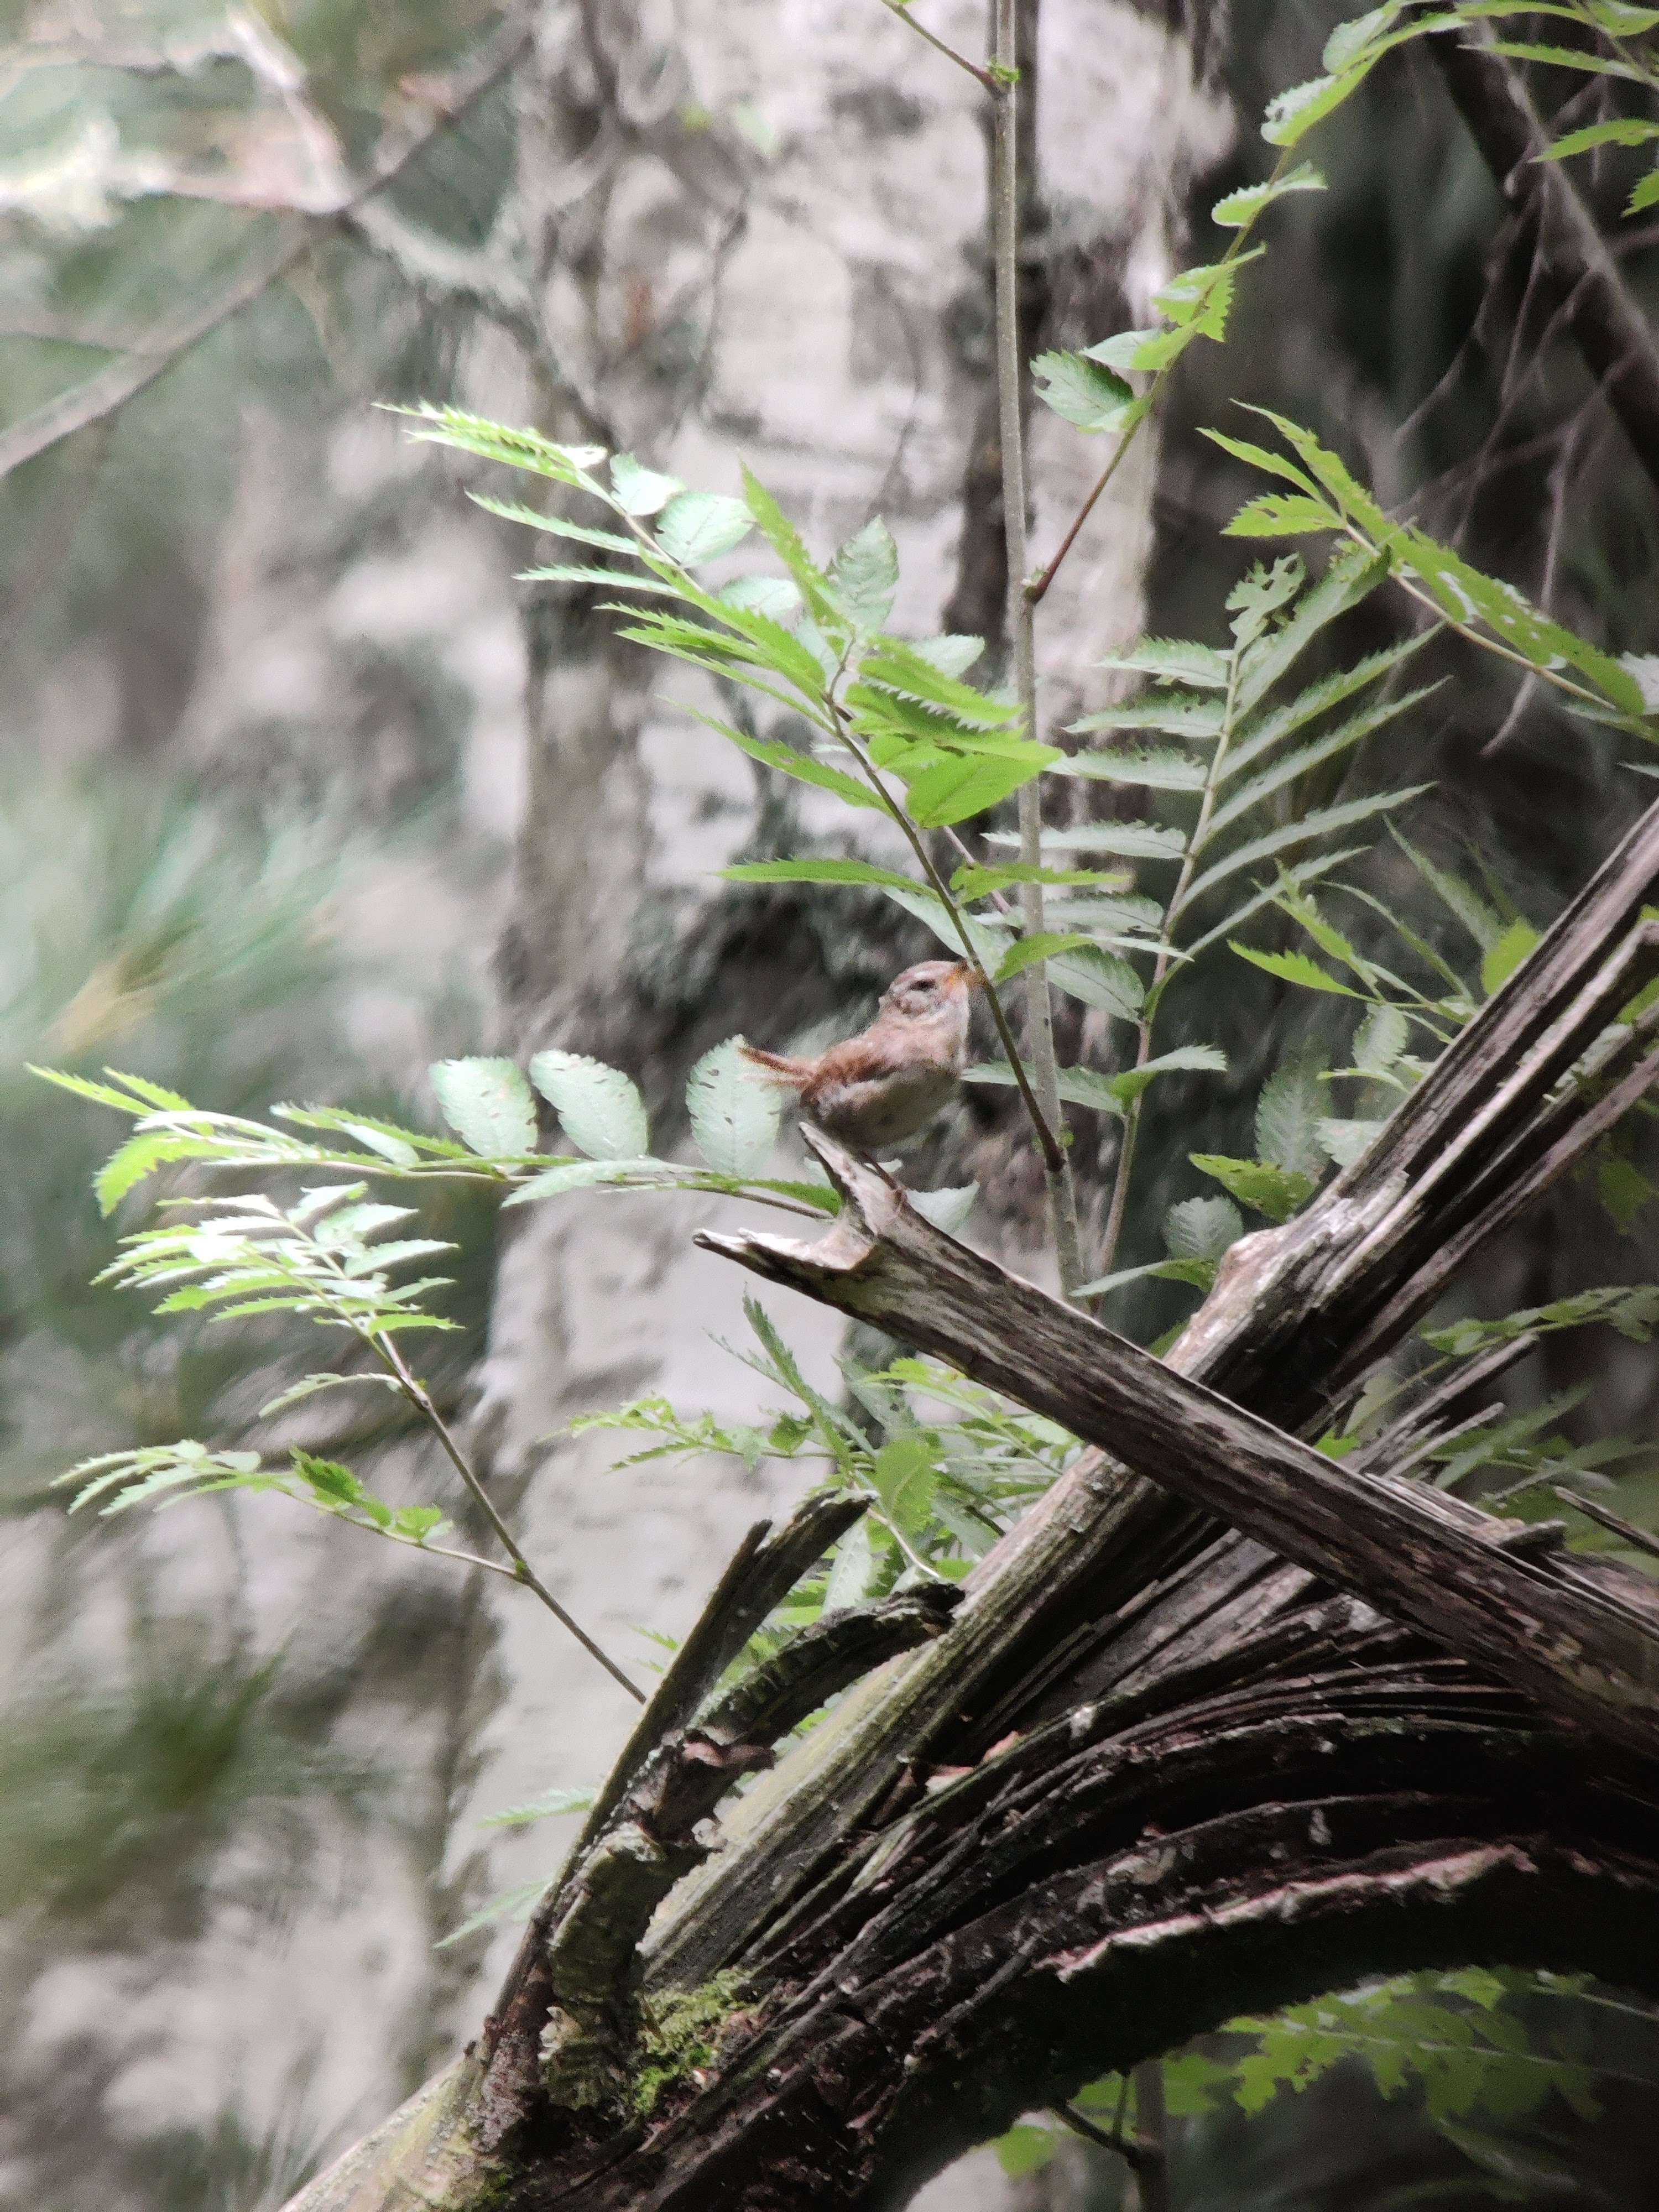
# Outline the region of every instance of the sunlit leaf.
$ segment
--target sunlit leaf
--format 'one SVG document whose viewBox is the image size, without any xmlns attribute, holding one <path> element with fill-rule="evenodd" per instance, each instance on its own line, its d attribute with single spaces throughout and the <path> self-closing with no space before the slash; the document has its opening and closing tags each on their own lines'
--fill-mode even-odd
<svg viewBox="0 0 1659 2212">
<path fill-rule="evenodd" d="M 687 567 L 695 567 L 732 550 L 753 528 L 753 520 L 744 501 L 704 492 L 684 492 L 667 501 L 656 525 L 656 539 L 664 554 Z"/>
<path fill-rule="evenodd" d="M 942 826 L 961 821 L 995 805 L 1039 774 L 1043 768 L 1063 757 L 1056 748 L 1029 744 L 1017 758 L 982 757 L 946 760 L 924 770 L 908 784 L 908 811 L 920 827 Z"/>
<path fill-rule="evenodd" d="M 611 459 L 612 492 L 624 513 L 639 517 L 648 517 L 663 510 L 684 488 L 676 478 L 644 469 L 630 453 L 617 453 Z"/>
<path fill-rule="evenodd" d="M 1243 1204 L 1277 1222 L 1285 1221 L 1308 1200 L 1316 1187 L 1312 1176 L 1259 1162 L 1206 1154 L 1191 1154 L 1191 1164 L 1221 1183 L 1230 1194 Z"/>
<path fill-rule="evenodd" d="M 1506 927 L 1500 937 L 1486 951 L 1481 963 L 1480 978 L 1483 991 L 1489 996 L 1497 991 L 1540 942 L 1540 933 L 1524 919 L 1517 919 Z"/>
<path fill-rule="evenodd" d="M 1302 164 L 1282 178 L 1235 191 L 1213 204 L 1210 211 L 1211 220 L 1220 227 L 1246 228 L 1272 202 L 1289 195 L 1326 190 L 1325 177 L 1310 163 Z"/>
</svg>

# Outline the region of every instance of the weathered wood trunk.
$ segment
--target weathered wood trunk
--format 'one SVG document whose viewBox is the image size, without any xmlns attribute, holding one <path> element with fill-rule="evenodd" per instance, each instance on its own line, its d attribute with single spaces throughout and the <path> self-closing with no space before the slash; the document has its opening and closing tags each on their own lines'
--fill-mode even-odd
<svg viewBox="0 0 1659 2212">
<path fill-rule="evenodd" d="M 1017 2114 L 1218 2023 L 1375 1971 L 1477 1960 L 1577 1968 L 1659 1989 L 1659 1605 L 1648 1582 L 1390 1476 L 1427 1419 L 1455 1415 L 1456 1392 L 1420 1407 L 1354 1466 L 1320 1459 L 1295 1433 L 1340 1404 L 1480 1242 L 1577 1161 L 1655 1074 L 1650 1023 L 1615 1019 L 1655 963 L 1641 911 L 1659 878 L 1659 809 L 1638 826 L 1358 1163 L 1293 1224 L 1245 1244 L 1164 1367 L 927 1227 L 883 1176 L 830 1150 L 844 1212 L 817 1247 L 761 1237 L 709 1240 L 746 1264 L 930 1346 L 1111 1448 L 1085 1455 L 976 1571 L 955 1614 L 862 1623 L 865 1653 L 927 1639 L 879 1667 L 711 1832 L 701 1821 L 721 1790 L 847 1673 L 847 1651 L 804 1650 L 793 1675 L 719 1705 L 701 1704 L 785 1568 L 827 1540 L 829 1505 L 745 1547 L 645 1717 L 561 1882 L 543 1904 L 481 2043 L 373 2141 L 295 2201 L 295 2212 L 368 2212 L 401 2203 L 600 2208 L 884 2206 Z M 710 2049 L 647 2104 L 639 2093 L 641 2005 L 701 1990 Z M 1491 1379 L 1490 1358 L 1459 1378 L 1464 1395 Z"/>
</svg>

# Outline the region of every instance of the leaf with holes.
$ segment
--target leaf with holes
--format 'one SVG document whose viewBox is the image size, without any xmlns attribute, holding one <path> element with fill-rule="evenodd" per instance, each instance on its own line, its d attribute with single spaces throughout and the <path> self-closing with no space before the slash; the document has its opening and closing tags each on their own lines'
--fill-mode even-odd
<svg viewBox="0 0 1659 2212">
<path fill-rule="evenodd" d="M 1314 1179 L 1307 1174 L 1290 1171 L 1269 1164 L 1208 1154 L 1188 1155 L 1192 1164 L 1222 1184 L 1228 1193 L 1245 1206 L 1278 1223 L 1284 1222 L 1305 1204 L 1315 1188 Z"/>
<path fill-rule="evenodd" d="M 732 1038 L 715 1046 L 696 1063 L 688 1079 L 686 1097 L 693 1140 L 710 1168 L 721 1174 L 741 1178 L 759 1172 L 776 1141 L 782 1101 L 777 1086 L 760 1079 L 743 1055 L 741 1039 Z"/>
<path fill-rule="evenodd" d="M 534 1151 L 537 1139 L 536 1109 L 530 1086 L 523 1073 L 511 1059 L 495 1057 L 448 1060 L 434 1064 L 429 1072 L 434 1091 L 446 1121 L 475 1152 L 488 1157 L 522 1155 Z"/>
<path fill-rule="evenodd" d="M 638 1159 L 647 1153 L 648 1131 L 644 1105 L 637 1088 L 625 1074 L 590 1057 L 550 1049 L 534 1055 L 529 1070 L 535 1086 L 557 1111 L 568 1139 L 592 1159 L 608 1162 Z"/>
<path fill-rule="evenodd" d="M 1030 368 L 1042 400 L 1056 413 L 1081 429 L 1092 433 L 1123 431 L 1138 408 L 1135 395 L 1124 380 L 1100 362 L 1071 351 L 1051 351 L 1034 358 Z"/>
</svg>

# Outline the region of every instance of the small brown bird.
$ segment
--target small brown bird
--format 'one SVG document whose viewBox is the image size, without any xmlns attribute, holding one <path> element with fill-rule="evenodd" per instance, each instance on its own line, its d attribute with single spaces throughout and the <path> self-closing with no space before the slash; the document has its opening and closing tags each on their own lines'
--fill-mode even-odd
<svg viewBox="0 0 1659 2212">
<path fill-rule="evenodd" d="M 914 965 L 897 976 L 883 996 L 875 1021 L 862 1034 L 837 1044 L 814 1060 L 793 1060 L 744 1044 L 744 1054 L 765 1077 L 799 1091 L 803 1113 L 830 1137 L 868 1155 L 896 1145 L 920 1131 L 949 1098 L 965 1063 L 973 969 L 965 963 L 932 961 Z"/>
</svg>

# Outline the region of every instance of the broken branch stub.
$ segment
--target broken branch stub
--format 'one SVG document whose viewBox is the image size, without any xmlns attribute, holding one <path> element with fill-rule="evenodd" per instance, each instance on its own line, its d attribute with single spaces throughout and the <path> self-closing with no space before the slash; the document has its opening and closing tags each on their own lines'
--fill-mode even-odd
<svg viewBox="0 0 1659 2212">
<path fill-rule="evenodd" d="M 901 1335 L 1074 1432 L 1177 1494 L 1613 1741 L 1650 1756 L 1659 1753 L 1659 1595 L 1638 1576 L 1551 1551 L 1534 1557 L 1522 1524 L 1502 1522 L 1451 1496 L 1380 1473 L 1356 1473 L 1226 1400 L 926 1223 L 890 1178 L 823 1138 L 809 1137 L 844 1200 L 835 1225 L 816 1243 L 764 1236 L 700 1233 L 698 1243 L 763 1275 Z"/>
</svg>

